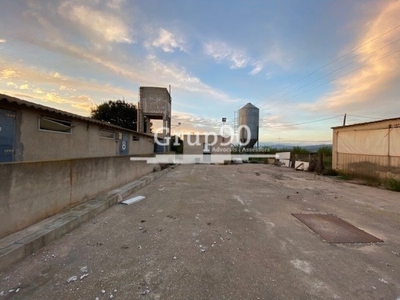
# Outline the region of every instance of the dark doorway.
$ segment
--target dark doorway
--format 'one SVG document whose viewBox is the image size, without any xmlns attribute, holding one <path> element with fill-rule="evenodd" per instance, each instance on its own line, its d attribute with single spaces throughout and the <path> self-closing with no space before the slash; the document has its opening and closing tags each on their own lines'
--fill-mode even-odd
<svg viewBox="0 0 400 300">
<path fill-rule="evenodd" d="M 0 162 L 10 162 L 14 161 L 14 138 L 15 116 L 15 112 L 8 110 L 0 109 Z"/>
</svg>

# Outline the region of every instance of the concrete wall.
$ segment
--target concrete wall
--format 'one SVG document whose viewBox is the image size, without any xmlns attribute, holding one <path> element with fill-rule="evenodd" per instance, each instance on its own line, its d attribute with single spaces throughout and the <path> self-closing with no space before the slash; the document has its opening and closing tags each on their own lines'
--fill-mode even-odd
<svg viewBox="0 0 400 300">
<path fill-rule="evenodd" d="M 119 156 L 52 161 L 30 162 L 10 163 L 0 164 L 0 225 L 0 238 L 20 230 L 35 223 L 58 213 L 67 208 L 83 202 L 101 193 L 125 184 L 153 171 L 154 166 L 141 161 L 131 162 L 129 156 Z"/>
<path fill-rule="evenodd" d="M 140 102 L 143 115 L 152 115 L 162 117 L 166 114 L 169 118 L 171 110 L 171 98 L 169 93 L 166 88 L 152 87 L 140 87 Z"/>
<path fill-rule="evenodd" d="M 337 170 L 369 177 L 372 178 L 395 178 L 400 179 L 400 158 L 398 149 L 400 144 L 399 136 L 400 118 L 398 119 L 386 120 L 379 122 L 333 128 L 332 168 Z M 354 145 L 357 146 L 358 153 L 349 153 L 340 149 L 340 135 L 352 132 L 361 132 L 364 137 L 362 141 L 354 141 Z M 378 136 L 377 132 L 384 141 L 382 143 L 373 136 Z M 367 138 L 371 138 L 371 142 L 366 142 Z"/>
<path fill-rule="evenodd" d="M 184 135 L 183 140 L 183 154 L 194 155 L 198 155 L 203 154 L 203 143 L 207 142 L 209 144 L 215 143 L 214 142 L 215 137 L 210 135 L 211 136 L 203 135 Z M 230 145 L 226 145 L 222 146 L 221 144 L 225 142 L 229 141 L 229 138 L 224 138 L 221 136 L 217 136 L 215 145 L 211 146 L 211 154 L 215 155 L 216 154 L 221 154 L 226 155 L 231 153 Z"/>
<path fill-rule="evenodd" d="M 118 130 L 114 128 L 108 128 L 101 125 L 77 119 L 69 119 L 50 112 L 42 112 L 35 109 L 18 106 L 11 106 L 4 108 L 16 111 L 15 146 L 15 161 L 42 161 L 78 158 L 93 157 L 114 156 L 119 154 L 119 140 L 104 138 L 100 136 L 101 129 L 105 129 L 113 131 L 117 134 L 121 132 L 128 135 L 129 139 L 129 155 L 149 154 L 154 152 L 154 141 L 151 137 L 126 131 Z M 39 130 L 39 116 L 44 116 L 59 119 L 67 119 L 72 121 L 73 128 L 71 133 L 65 133 L 45 131 Z M 133 141 L 133 135 L 139 136 L 139 141 Z"/>
</svg>

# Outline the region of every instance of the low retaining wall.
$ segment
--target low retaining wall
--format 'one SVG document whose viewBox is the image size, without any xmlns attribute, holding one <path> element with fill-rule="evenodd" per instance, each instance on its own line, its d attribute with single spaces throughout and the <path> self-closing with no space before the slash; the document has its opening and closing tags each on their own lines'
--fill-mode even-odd
<svg viewBox="0 0 400 300">
<path fill-rule="evenodd" d="M 28 162 L 0 164 L 0 238 L 13 233 L 58 213 L 68 208 L 84 202 L 101 193 L 120 186 L 152 172 L 155 166 L 141 161 L 131 161 L 129 156 L 90 158 L 54 161 Z"/>
</svg>

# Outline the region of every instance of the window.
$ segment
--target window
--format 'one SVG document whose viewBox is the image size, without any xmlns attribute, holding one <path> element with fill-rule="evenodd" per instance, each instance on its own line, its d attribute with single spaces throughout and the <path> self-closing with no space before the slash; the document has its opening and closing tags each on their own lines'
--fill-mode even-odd
<svg viewBox="0 0 400 300">
<path fill-rule="evenodd" d="M 100 137 L 103 138 L 111 139 L 115 139 L 115 132 L 107 130 L 102 129 L 101 131 L 100 129 Z"/>
<path fill-rule="evenodd" d="M 39 122 L 39 130 L 55 132 L 66 133 L 71 133 L 72 131 L 72 125 L 71 121 L 66 120 L 56 119 L 48 117 L 40 117 Z"/>
<path fill-rule="evenodd" d="M 139 141 L 140 140 L 139 136 L 133 135 L 132 137 L 132 141 Z"/>
</svg>

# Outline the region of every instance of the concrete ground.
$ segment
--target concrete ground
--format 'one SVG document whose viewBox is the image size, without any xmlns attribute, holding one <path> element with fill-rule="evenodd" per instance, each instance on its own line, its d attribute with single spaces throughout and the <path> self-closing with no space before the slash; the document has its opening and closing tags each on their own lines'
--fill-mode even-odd
<svg viewBox="0 0 400 300">
<path fill-rule="evenodd" d="M 147 199 L 129 206 L 116 205 L 59 240 L 0 273 L 0 299 L 235 299 L 400 299 L 400 193 L 354 184 L 270 165 L 181 165 L 133 195 L 144 195 Z M 385 241 L 378 244 L 329 244 L 290 214 L 299 212 L 311 213 L 316 212 L 331 213 Z"/>
</svg>

